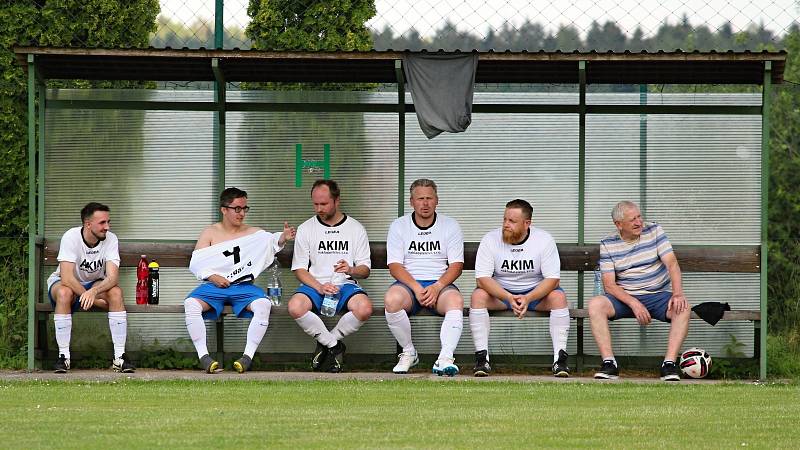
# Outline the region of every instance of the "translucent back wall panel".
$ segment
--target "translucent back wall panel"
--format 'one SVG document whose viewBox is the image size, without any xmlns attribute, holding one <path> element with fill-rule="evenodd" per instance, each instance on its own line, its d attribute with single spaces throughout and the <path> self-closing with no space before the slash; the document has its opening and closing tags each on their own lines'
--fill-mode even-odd
<svg viewBox="0 0 800 450">
<path fill-rule="evenodd" d="M 472 114 L 472 123 L 466 132 L 457 134 L 443 133 L 430 141 L 421 133 L 415 114 L 407 114 L 406 119 L 406 187 L 404 195 L 408 199 L 408 185 L 419 177 L 430 178 L 437 182 L 439 189 L 439 211 L 456 218 L 461 225 L 466 241 L 479 241 L 487 231 L 501 226 L 505 203 L 516 198 L 528 200 L 534 207 L 534 224 L 550 232 L 560 242 L 577 242 L 578 170 L 578 119 L 576 115 L 558 114 Z M 411 212 L 411 206 L 405 201 L 406 212 Z"/>
<path fill-rule="evenodd" d="M 212 205 L 215 201 L 216 157 L 213 147 L 212 112 L 162 111 L 81 110 L 48 110 L 46 118 L 47 136 L 45 159 L 45 237 L 58 239 L 67 228 L 80 225 L 80 209 L 91 200 L 106 203 L 111 209 L 112 230 L 122 239 L 196 239 L 200 229 L 213 221 L 217 217 Z M 101 92 L 106 97 L 113 93 Z"/>
<path fill-rule="evenodd" d="M 520 197 L 534 204 L 534 222 L 564 244 L 578 241 L 578 116 L 574 114 L 473 114 L 473 123 L 465 133 L 441 135 L 429 141 L 421 134 L 415 113 L 405 115 L 405 182 L 398 187 L 398 118 L 397 113 L 231 112 L 227 114 L 225 184 L 249 191 L 249 223 L 277 232 L 285 220 L 296 226 L 313 215 L 309 190 L 321 173 L 302 172 L 302 187 L 295 187 L 295 146 L 302 143 L 304 160 L 322 160 L 324 144 L 331 145 L 331 174 L 342 186 L 342 209 L 364 224 L 372 241 L 384 241 L 390 223 L 397 215 L 398 190 L 402 193 L 404 212 L 409 212 L 408 185 L 416 178 L 429 177 L 439 183 L 440 211 L 459 220 L 467 241 L 476 242 L 488 231 L 501 225 L 504 203 Z M 646 202 L 646 216 L 661 223 L 674 244 L 758 244 L 760 228 L 760 116 L 623 115 L 587 115 L 585 241 L 592 244 L 614 229 L 608 212 L 620 198 Z M 214 113 L 173 111 L 67 110 L 47 110 L 45 235 L 57 239 L 68 228 L 79 224 L 79 209 L 90 200 L 110 204 L 114 231 L 124 240 L 193 241 L 203 228 L 217 219 L 217 157 L 213 144 Z M 759 274 L 685 273 L 684 282 L 690 302 L 726 301 L 736 308 L 758 308 Z M 494 318 L 489 345 L 493 353 L 549 354 L 551 350 L 547 319 Z M 181 316 L 148 314 L 131 316 L 129 341 L 133 351 L 157 342 L 192 352 Z M 396 92 L 286 92 L 228 91 L 231 102 L 293 102 L 396 103 Z M 733 337 L 752 355 L 753 325 L 745 322 L 720 323 L 715 328 L 693 320 L 687 345 L 702 345 L 718 355 Z M 667 328 L 659 324 L 643 329 L 629 320 L 612 325 L 616 351 L 621 354 L 662 354 Z M 48 98 L 126 100 L 211 101 L 210 91 L 92 91 L 50 90 Z M 311 352 L 313 344 L 289 317 L 274 317 L 260 350 L 267 352 Z M 678 104 L 759 105 L 761 97 L 751 94 L 692 94 L 647 93 L 647 104 Z M 394 344 L 383 317 L 373 317 L 347 344 L 353 353 L 393 353 Z M 577 93 L 477 92 L 474 103 L 577 104 Z M 162 269 L 162 304 L 180 304 L 197 283 L 187 268 Z M 440 320 L 427 317 L 412 319 L 415 344 L 424 353 L 438 353 Z M 385 269 L 376 269 L 363 284 L 377 308 L 383 306 L 383 295 L 393 280 Z M 241 351 L 248 321 L 226 319 L 226 351 Z M 590 93 L 586 98 L 592 104 L 640 104 L 639 93 Z M 577 273 L 562 271 L 562 285 L 572 308 L 577 306 Z M 475 283 L 473 271 L 466 271 L 457 282 L 467 305 Z M 122 268 L 121 285 L 129 302 L 133 300 L 134 268 Z M 472 339 L 467 318 L 457 353 L 472 354 Z M 282 269 L 287 300 L 298 284 L 287 267 Z M 597 353 L 587 324 L 584 340 L 588 354 Z M 107 329 L 104 319 L 86 318 L 86 327 Z M 568 351 L 576 350 L 574 321 Z M 209 346 L 214 346 L 213 324 L 209 324 Z M 591 277 L 586 277 L 584 291 L 591 294 Z"/>
</svg>

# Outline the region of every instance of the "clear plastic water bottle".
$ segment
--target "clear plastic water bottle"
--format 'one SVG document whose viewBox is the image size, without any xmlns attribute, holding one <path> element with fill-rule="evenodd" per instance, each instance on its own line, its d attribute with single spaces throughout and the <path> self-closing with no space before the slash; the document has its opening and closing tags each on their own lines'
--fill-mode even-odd
<svg viewBox="0 0 800 450">
<path fill-rule="evenodd" d="M 334 317 L 340 297 L 341 288 L 345 280 L 345 275 L 339 272 L 334 272 L 331 278 L 331 283 L 337 287 L 337 294 L 327 294 L 324 296 L 321 309 L 320 314 L 327 317 Z"/>
<path fill-rule="evenodd" d="M 276 260 L 269 269 L 269 276 L 267 284 L 267 292 L 270 302 L 275 306 L 281 305 L 282 299 L 282 291 L 281 274 L 279 270 L 279 265 Z"/>
<path fill-rule="evenodd" d="M 602 279 L 602 273 L 599 267 L 600 266 L 596 266 L 594 273 L 594 287 L 593 296 L 605 295 Z"/>
</svg>

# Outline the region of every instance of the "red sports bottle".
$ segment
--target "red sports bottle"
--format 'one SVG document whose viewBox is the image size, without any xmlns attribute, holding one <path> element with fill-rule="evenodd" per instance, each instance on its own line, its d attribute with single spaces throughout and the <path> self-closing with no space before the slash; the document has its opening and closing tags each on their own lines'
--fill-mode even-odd
<svg viewBox="0 0 800 450">
<path fill-rule="evenodd" d="M 141 258 L 137 266 L 136 302 L 136 304 L 148 304 L 148 263 L 145 255 L 141 255 Z"/>
</svg>

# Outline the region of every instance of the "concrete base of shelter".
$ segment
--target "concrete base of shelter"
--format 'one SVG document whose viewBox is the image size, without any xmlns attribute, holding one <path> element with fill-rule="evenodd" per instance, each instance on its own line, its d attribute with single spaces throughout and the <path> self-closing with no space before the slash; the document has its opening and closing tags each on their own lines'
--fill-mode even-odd
<svg viewBox="0 0 800 450">
<path fill-rule="evenodd" d="M 217 374 L 207 374 L 198 370 L 173 370 L 139 369 L 133 374 L 116 373 L 110 370 L 88 369 L 74 369 L 65 374 L 57 374 L 50 371 L 0 371 L 0 382 L 9 381 L 75 381 L 106 382 L 124 380 L 158 381 L 163 380 L 224 381 L 244 380 L 259 381 L 382 381 L 405 380 L 440 382 L 501 382 L 524 383 L 635 383 L 640 384 L 665 383 L 657 377 L 622 377 L 617 380 L 595 380 L 590 374 L 565 378 L 558 378 L 547 375 L 508 375 L 502 374 L 479 378 L 467 373 L 453 377 L 440 377 L 424 371 L 401 375 L 381 372 L 349 372 L 336 374 L 312 372 L 286 372 L 252 371 L 241 375 L 230 369 Z M 669 384 L 692 384 L 755 383 L 751 380 L 706 380 L 682 379 L 680 383 Z"/>
</svg>

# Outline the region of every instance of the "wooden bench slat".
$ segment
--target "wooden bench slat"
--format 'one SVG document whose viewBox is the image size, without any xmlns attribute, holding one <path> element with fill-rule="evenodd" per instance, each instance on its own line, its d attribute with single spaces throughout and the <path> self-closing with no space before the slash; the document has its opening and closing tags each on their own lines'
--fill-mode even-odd
<svg viewBox="0 0 800 450">
<path fill-rule="evenodd" d="M 760 269 L 760 247 L 748 245 L 709 246 L 679 245 L 673 247 L 683 272 L 709 272 L 758 273 Z M 194 247 L 194 243 L 126 242 L 120 242 L 121 265 L 135 268 L 141 254 L 147 255 L 149 260 L 157 260 L 162 267 L 187 267 Z M 595 244 L 589 245 L 565 244 L 557 244 L 561 262 L 561 269 L 565 271 L 593 270 L 599 258 L 599 246 Z M 370 243 L 372 267 L 378 269 L 386 269 L 386 242 L 373 241 Z M 59 240 L 45 240 L 43 244 L 43 265 L 48 266 L 56 266 Z M 479 242 L 465 242 L 465 269 L 474 271 L 474 263 Z M 293 247 L 288 245 L 276 256 L 283 267 L 291 267 Z"/>
<path fill-rule="evenodd" d="M 144 305 L 132 304 L 126 306 L 126 310 L 130 313 L 160 313 L 183 314 L 184 310 L 183 305 Z M 735 320 L 760 321 L 761 313 L 757 310 L 737 310 L 735 311 L 726 311 L 722 320 Z M 570 308 L 570 318 L 589 318 L 588 309 L 584 308 L 579 309 L 575 308 Z M 37 312 L 44 313 L 51 313 L 54 309 L 52 305 L 48 303 L 37 303 L 35 308 Z M 284 305 L 276 307 L 272 307 L 271 315 L 275 315 L 284 316 L 288 315 L 287 307 Z M 512 311 L 491 311 L 490 315 L 496 317 L 515 317 Z M 550 312 L 543 312 L 535 311 L 528 314 L 534 317 L 548 317 Z M 373 317 L 378 316 L 384 316 L 384 308 L 375 308 L 373 312 Z M 427 310 L 423 310 L 417 315 L 424 316 L 433 316 L 435 314 Z M 226 305 L 223 311 L 223 315 L 228 315 L 232 314 L 232 308 Z M 469 308 L 464 307 L 464 316 L 469 316 Z M 699 319 L 696 313 L 692 312 L 692 319 Z M 99 309 L 93 309 L 89 312 L 106 312 Z"/>
</svg>

